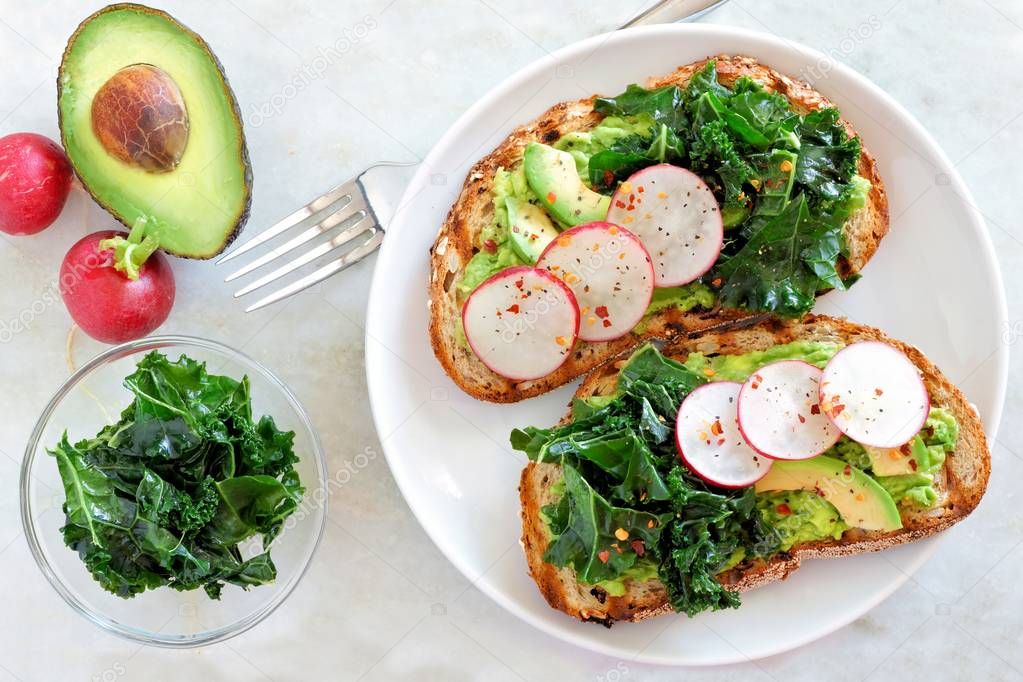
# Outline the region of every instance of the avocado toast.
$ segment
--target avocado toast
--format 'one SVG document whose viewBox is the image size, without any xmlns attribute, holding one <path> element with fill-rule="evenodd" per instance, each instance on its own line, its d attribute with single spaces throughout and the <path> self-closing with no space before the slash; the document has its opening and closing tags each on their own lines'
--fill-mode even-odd
<svg viewBox="0 0 1023 682">
<path fill-rule="evenodd" d="M 822 94 L 747 57 L 723 55 L 687 65 L 614 98 L 593 98 L 557 104 L 531 123 L 517 129 L 490 154 L 474 165 L 431 250 L 430 335 L 436 357 L 453 380 L 470 395 L 488 401 L 513 402 L 547 392 L 650 338 L 670 339 L 734 324 L 747 318 L 770 313 L 796 318 L 810 309 L 815 293 L 852 284 L 888 230 L 887 198 L 873 158 Z M 613 215 L 631 209 L 629 173 L 648 171 L 651 163 L 693 170 L 713 193 L 724 244 L 713 268 L 678 286 L 665 286 L 658 271 L 657 288 L 635 299 L 647 304 L 640 322 L 608 340 L 586 341 L 587 324 L 608 324 L 599 307 L 586 306 L 578 289 L 578 337 L 562 333 L 551 337 L 560 347 L 559 366 L 539 376 L 492 371 L 479 344 L 468 342 L 461 317 L 467 300 L 485 280 L 510 268 L 534 265 L 545 253 L 538 247 L 583 221 L 608 220 L 636 229 L 643 216 Z M 777 252 L 779 229 L 808 240 L 786 258 Z M 654 269 L 664 262 L 690 262 L 687 258 L 663 259 L 650 247 Z M 767 249 L 779 262 L 757 262 L 757 252 Z M 676 101 L 661 107 L 657 97 L 674 97 Z M 756 121 L 751 131 L 741 121 Z M 564 168 L 570 156 L 576 168 Z"/>
<path fill-rule="evenodd" d="M 511 444 L 531 456 L 519 485 L 523 531 L 522 541 L 531 574 L 549 605 L 577 618 L 609 625 L 618 620 L 636 621 L 675 610 L 693 615 L 699 611 L 739 606 L 738 594 L 787 577 L 806 559 L 839 557 L 889 548 L 939 533 L 968 515 L 982 499 L 990 471 L 990 456 L 979 417 L 967 400 L 920 351 L 873 328 L 830 317 L 809 316 L 801 322 L 765 320 L 740 328 L 674 340 L 661 353 L 649 346 L 600 367 L 588 376 L 576 394 L 572 412 L 556 428 L 514 431 Z M 844 435 L 820 454 L 796 461 L 773 460 L 770 471 L 751 486 L 727 488 L 707 483 L 689 467 L 693 453 L 678 455 L 683 438 L 673 416 L 677 405 L 719 379 L 745 382 L 743 392 L 771 367 L 796 361 L 823 368 L 823 399 L 832 360 L 849 349 L 882 346 L 915 366 L 929 399 L 921 403 L 928 417 L 918 433 L 900 448 L 866 448 Z M 778 483 L 776 472 L 815 470 L 809 479 L 792 478 L 793 484 Z M 627 469 L 612 466 L 613 454 L 626 452 L 629 441 L 635 446 Z M 819 404 L 836 423 L 843 423 L 830 396 Z M 588 523 L 578 513 L 584 506 L 594 512 Z"/>
</svg>

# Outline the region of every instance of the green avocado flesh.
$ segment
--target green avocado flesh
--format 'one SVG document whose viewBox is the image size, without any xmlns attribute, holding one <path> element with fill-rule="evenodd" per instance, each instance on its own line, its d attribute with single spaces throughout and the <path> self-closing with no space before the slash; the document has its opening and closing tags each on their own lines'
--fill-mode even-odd
<svg viewBox="0 0 1023 682">
<path fill-rule="evenodd" d="M 221 252 L 246 222 L 250 203 L 251 174 L 238 107 L 218 61 L 201 38 L 163 12 L 136 5 L 112 5 L 85 20 L 68 42 L 58 76 L 58 108 L 63 145 L 82 183 L 94 199 L 125 225 L 132 227 L 142 222 L 145 235 L 154 237 L 165 251 L 184 257 L 210 258 Z M 187 112 L 187 142 L 176 166 L 165 172 L 153 172 L 115 157 L 101 142 L 93 126 L 93 102 L 101 88 L 123 68 L 142 63 L 163 71 L 176 84 Z"/>
<path fill-rule="evenodd" d="M 837 459 L 822 455 L 799 461 L 775 461 L 766 476 L 756 483 L 755 488 L 758 493 L 774 491 L 792 491 L 801 490 L 816 493 L 818 497 L 827 501 L 836 509 L 843 520 L 851 526 L 871 530 L 891 531 L 902 527 L 901 517 L 896 504 L 882 486 L 865 473 Z"/>
<path fill-rule="evenodd" d="M 528 184 L 543 206 L 560 222 L 569 226 L 603 220 L 607 215 L 611 197 L 593 191 L 585 185 L 578 172 L 576 159 L 569 153 L 532 141 L 525 149 L 523 164 Z"/>
</svg>

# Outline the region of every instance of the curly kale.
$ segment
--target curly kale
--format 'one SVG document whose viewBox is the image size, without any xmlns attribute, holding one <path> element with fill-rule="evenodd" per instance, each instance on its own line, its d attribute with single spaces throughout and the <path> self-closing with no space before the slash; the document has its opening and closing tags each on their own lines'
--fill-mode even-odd
<svg viewBox="0 0 1023 682">
<path fill-rule="evenodd" d="M 211 598 L 218 599 L 225 582 L 246 588 L 274 581 L 277 572 L 267 549 L 289 515 L 295 511 L 303 492 L 295 466 L 292 432 L 280 432 L 268 416 L 253 422 L 248 381 L 208 374 L 204 365 L 183 356 L 174 363 L 155 351 L 146 356 L 124 383 L 135 396 L 116 424 L 105 427 L 96 437 L 72 444 L 65 435 L 49 452 L 56 460 L 65 490 L 63 537 L 66 545 L 76 551 L 94 578 L 110 592 L 126 598 L 165 585 L 181 591 L 203 588 Z M 255 536 L 262 539 L 263 553 L 244 559 L 239 544 Z"/>
<path fill-rule="evenodd" d="M 648 115 L 656 122 L 651 135 L 671 141 L 669 154 L 657 154 L 649 136 L 635 136 L 618 141 L 609 149 L 595 154 L 590 161 L 590 180 L 595 190 L 610 193 L 633 172 L 662 161 L 685 166 L 700 175 L 716 194 L 727 233 L 718 266 L 705 276 L 726 306 L 774 312 L 787 317 L 798 317 L 809 311 L 819 291 L 846 288 L 856 279 L 841 275 L 840 259 L 847 251 L 842 227 L 850 215 L 865 204 L 871 184 L 857 173 L 862 150 L 859 138 L 849 136 L 836 108 L 823 108 L 800 117 L 782 94 L 768 91 L 750 78 L 740 77 L 729 88 L 719 81 L 714 60 L 696 72 L 684 89 L 672 85 L 648 91 L 634 84 L 618 97 L 598 98 L 594 107 L 602 114 L 625 116 Z"/>
</svg>

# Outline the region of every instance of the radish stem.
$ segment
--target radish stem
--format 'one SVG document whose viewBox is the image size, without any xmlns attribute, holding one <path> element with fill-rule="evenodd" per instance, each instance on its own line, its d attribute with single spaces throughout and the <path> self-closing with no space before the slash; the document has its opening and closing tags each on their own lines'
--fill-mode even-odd
<svg viewBox="0 0 1023 682">
<path fill-rule="evenodd" d="M 159 247 L 157 240 L 150 236 L 144 236 L 145 222 L 140 220 L 135 223 L 127 238 L 118 236 L 102 240 L 99 244 L 100 249 L 114 251 L 114 268 L 132 280 L 139 279 L 140 268 L 145 262 Z"/>
</svg>

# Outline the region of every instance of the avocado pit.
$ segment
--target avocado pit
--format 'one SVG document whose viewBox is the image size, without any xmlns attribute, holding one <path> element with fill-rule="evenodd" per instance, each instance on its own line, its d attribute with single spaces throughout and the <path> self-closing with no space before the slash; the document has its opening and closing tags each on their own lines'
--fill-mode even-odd
<svg viewBox="0 0 1023 682">
<path fill-rule="evenodd" d="M 148 64 L 135 64 L 119 69 L 97 92 L 90 107 L 93 131 L 107 153 L 125 163 L 149 172 L 164 173 L 176 168 L 182 157 L 188 142 L 189 130 L 188 113 L 180 90 L 174 80 L 163 70 Z"/>
</svg>

